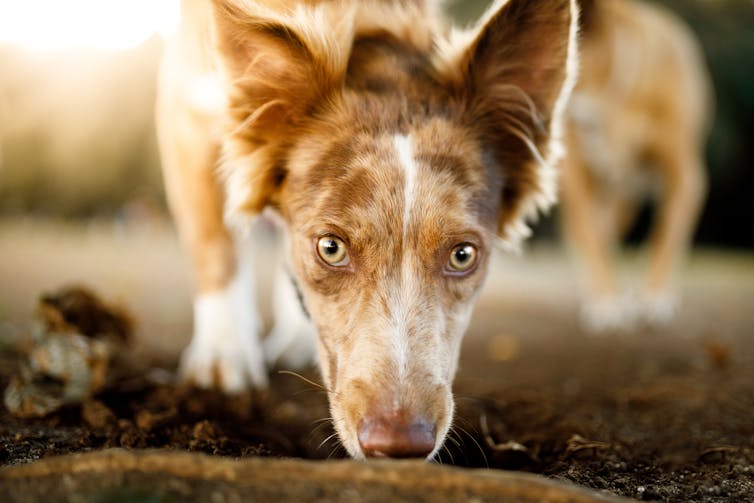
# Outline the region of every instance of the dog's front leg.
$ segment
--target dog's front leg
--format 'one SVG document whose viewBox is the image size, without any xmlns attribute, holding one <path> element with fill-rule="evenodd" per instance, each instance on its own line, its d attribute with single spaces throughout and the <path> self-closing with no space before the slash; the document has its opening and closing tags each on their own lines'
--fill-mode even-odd
<svg viewBox="0 0 754 503">
<path fill-rule="evenodd" d="M 216 387 L 232 393 L 250 386 L 266 387 L 267 379 L 259 337 L 260 323 L 255 296 L 253 271 L 247 254 L 242 252 L 239 242 L 223 224 L 223 194 L 214 172 L 218 151 L 218 145 L 212 142 L 206 128 L 190 115 L 185 116 L 171 107 L 159 114 L 158 128 L 163 169 L 168 200 L 184 248 L 189 252 L 195 284 L 194 321 L 194 334 L 190 344 L 183 353 L 180 368 L 183 378 L 203 387 Z"/>
<path fill-rule="evenodd" d="M 233 272 L 224 283 L 213 288 L 200 288 L 195 296 L 194 307 L 194 332 L 193 339 L 182 355 L 180 371 L 183 378 L 204 387 L 218 387 L 229 392 L 237 392 L 250 386 L 267 387 L 267 377 L 259 335 L 261 327 L 256 301 L 254 276 L 247 250 L 238 245 L 235 251 Z M 216 266 L 204 265 L 211 268 Z M 226 267 L 218 264 L 220 268 Z"/>
</svg>

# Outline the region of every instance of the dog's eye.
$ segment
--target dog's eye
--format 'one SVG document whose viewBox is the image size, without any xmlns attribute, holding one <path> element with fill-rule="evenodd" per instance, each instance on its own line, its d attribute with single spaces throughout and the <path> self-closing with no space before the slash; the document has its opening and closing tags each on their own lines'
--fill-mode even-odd
<svg viewBox="0 0 754 503">
<path fill-rule="evenodd" d="M 321 259 L 331 266 L 341 267 L 348 265 L 349 259 L 345 243 L 338 237 L 328 235 L 319 238 L 317 245 L 317 251 Z"/>
<path fill-rule="evenodd" d="M 448 264 L 450 271 L 459 273 L 466 272 L 472 269 L 476 263 L 478 252 L 476 247 L 468 243 L 463 243 L 454 247 L 451 252 Z"/>
</svg>

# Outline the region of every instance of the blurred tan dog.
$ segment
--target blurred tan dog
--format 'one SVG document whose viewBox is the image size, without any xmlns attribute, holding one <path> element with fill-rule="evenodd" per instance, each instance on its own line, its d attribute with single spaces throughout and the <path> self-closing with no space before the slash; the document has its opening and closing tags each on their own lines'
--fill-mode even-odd
<svg viewBox="0 0 754 503">
<path fill-rule="evenodd" d="M 451 390 L 461 342 L 496 239 L 514 247 L 529 232 L 524 220 L 555 201 L 554 168 L 560 122 L 575 77 L 577 16 L 576 0 L 513 0 L 495 2 L 472 30 L 449 30 L 440 16 L 438 3 L 428 0 L 299 1 L 185 0 L 180 32 L 169 45 L 161 74 L 157 118 L 168 198 L 181 237 L 190 254 L 196 279 L 195 334 L 181 361 L 183 376 L 203 386 L 217 385 L 228 391 L 267 384 L 251 270 L 234 229 L 250 226 L 250 219 L 269 207 L 283 226 L 289 265 L 278 285 L 282 290 L 273 336 L 265 342 L 269 362 L 278 359 L 313 322 L 320 365 L 337 434 L 351 456 L 433 457 L 442 446 L 452 422 L 454 404 Z M 236 224 L 227 228 L 224 213 Z"/>
<path fill-rule="evenodd" d="M 581 262 L 588 285 L 581 319 L 589 330 L 600 331 L 629 328 L 637 322 L 664 323 L 672 318 L 678 308 L 672 278 L 689 244 L 706 192 L 706 180 L 703 153 L 709 123 L 711 90 L 701 51 L 694 36 L 678 17 L 658 6 L 632 0 L 584 0 L 580 77 L 570 103 L 566 146 L 568 153 L 561 178 L 561 196 L 564 233 Z M 643 290 L 638 297 L 620 294 L 610 259 L 611 252 L 631 226 L 639 208 L 647 196 L 656 196 L 659 205 L 649 248 L 649 267 Z"/>
</svg>

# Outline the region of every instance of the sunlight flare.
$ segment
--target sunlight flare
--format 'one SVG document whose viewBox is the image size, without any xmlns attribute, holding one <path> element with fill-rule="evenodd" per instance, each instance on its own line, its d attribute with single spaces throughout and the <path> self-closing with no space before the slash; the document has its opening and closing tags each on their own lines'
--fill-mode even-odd
<svg viewBox="0 0 754 503">
<path fill-rule="evenodd" d="M 64 2 L 53 0 L 27 0 L 23 1 L 1 0 L 0 5 L 0 44 L 10 44 L 33 50 L 48 51 L 76 48 L 111 49 L 124 49 L 140 45 L 155 33 L 166 34 L 177 24 L 179 13 L 179 0 L 160 0 L 156 1 L 142 0 L 68 0 Z"/>
</svg>

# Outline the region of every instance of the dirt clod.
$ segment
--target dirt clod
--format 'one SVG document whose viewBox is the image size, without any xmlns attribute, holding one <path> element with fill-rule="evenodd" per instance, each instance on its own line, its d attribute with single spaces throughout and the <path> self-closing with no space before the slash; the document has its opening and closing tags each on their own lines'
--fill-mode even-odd
<svg viewBox="0 0 754 503">
<path fill-rule="evenodd" d="M 19 373 L 13 376 L 5 389 L 4 398 L 5 407 L 12 413 L 20 417 L 42 417 L 68 404 L 78 403 L 103 388 L 113 365 L 131 335 L 132 321 L 121 309 L 108 306 L 90 291 L 80 287 L 69 287 L 52 294 L 45 294 L 40 299 L 32 322 L 31 337 L 24 343 L 26 356 L 18 365 Z"/>
</svg>

